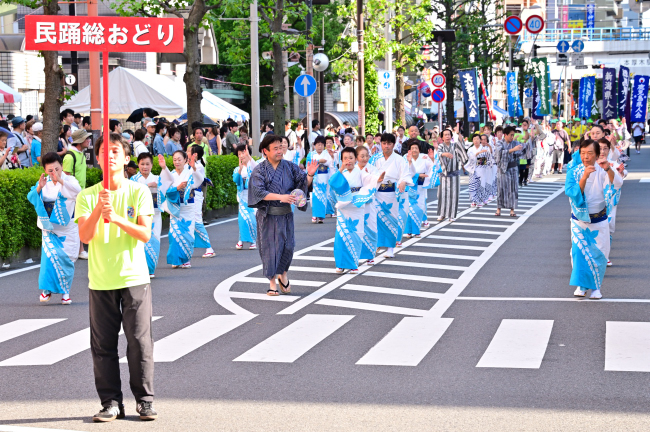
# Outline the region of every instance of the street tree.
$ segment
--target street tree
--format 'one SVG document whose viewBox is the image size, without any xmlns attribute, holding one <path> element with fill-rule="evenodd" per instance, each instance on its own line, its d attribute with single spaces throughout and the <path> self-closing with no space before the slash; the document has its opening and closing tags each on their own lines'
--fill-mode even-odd
<svg viewBox="0 0 650 432">
<path fill-rule="evenodd" d="M 183 80 L 186 86 L 188 124 L 198 121 L 202 121 L 201 105 L 202 95 L 202 89 L 200 83 L 200 58 L 198 38 L 199 29 L 206 26 L 205 17 L 208 12 L 221 7 L 223 0 L 118 0 L 110 5 L 121 15 L 128 16 L 138 15 L 145 16 L 158 16 L 169 15 L 184 19 L 184 49 L 183 54 L 186 61 L 186 68 Z"/>
<path fill-rule="evenodd" d="M 62 85 L 62 81 L 65 75 L 63 70 L 58 61 L 58 51 L 42 51 L 41 54 L 44 59 L 45 89 L 45 93 L 44 102 L 41 108 L 43 121 L 42 154 L 49 152 L 54 152 L 57 150 L 59 133 L 61 124 L 60 119 L 60 109 L 65 101 L 64 87 Z M 4 3 L 19 4 L 34 9 L 43 8 L 43 15 L 57 15 L 59 11 L 59 7 L 58 0 L 16 0 L 9 2 L 0 1 L 0 4 Z"/>
</svg>

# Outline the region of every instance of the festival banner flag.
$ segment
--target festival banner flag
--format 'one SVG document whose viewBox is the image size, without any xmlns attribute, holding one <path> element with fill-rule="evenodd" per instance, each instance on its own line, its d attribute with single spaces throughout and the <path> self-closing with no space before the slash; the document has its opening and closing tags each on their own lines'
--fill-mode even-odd
<svg viewBox="0 0 650 432">
<path fill-rule="evenodd" d="M 544 115 L 540 114 L 539 110 L 541 103 L 541 97 L 538 88 L 537 84 L 537 80 L 533 79 L 533 99 L 532 118 L 539 120 L 544 119 Z"/>
<path fill-rule="evenodd" d="M 592 39 L 595 25 L 595 4 L 588 4 L 587 7 L 587 25 L 589 37 L 589 39 Z"/>
<path fill-rule="evenodd" d="M 573 90 L 573 79 L 571 75 L 571 78 L 569 92 L 570 101 L 569 108 L 570 116 L 572 119 L 575 115 L 575 104 Z"/>
<path fill-rule="evenodd" d="M 487 90 L 486 86 L 485 86 L 481 70 L 477 70 L 477 75 L 480 86 L 482 93 L 483 99 L 485 102 L 487 109 L 488 115 L 491 120 L 496 120 L 496 116 L 493 111 L 493 108 L 489 102 Z"/>
<path fill-rule="evenodd" d="M 628 68 L 622 65 L 619 70 L 618 85 L 618 109 L 617 116 L 621 118 L 625 117 L 625 114 L 628 107 L 628 97 L 630 93 L 629 80 L 630 73 Z"/>
<path fill-rule="evenodd" d="M 632 91 L 630 119 L 631 122 L 640 122 L 644 123 L 646 119 L 647 107 L 649 77 L 644 75 L 634 75 L 634 83 Z"/>
<path fill-rule="evenodd" d="M 586 78 L 582 77 L 579 82 L 578 101 L 578 116 L 581 117 L 584 111 L 583 104 L 584 106 L 584 83 L 585 79 Z M 570 116 L 573 117 L 574 115 Z"/>
<path fill-rule="evenodd" d="M 557 89 L 557 95 L 556 104 L 558 108 L 558 115 L 560 112 L 561 101 L 562 87 L 562 73 L 565 71 L 561 70 L 560 78 L 559 79 Z"/>
<path fill-rule="evenodd" d="M 517 82 L 517 76 L 516 72 L 507 72 L 506 77 L 508 104 L 508 115 L 512 117 L 523 116 L 523 111 L 520 100 Z"/>
<path fill-rule="evenodd" d="M 548 78 L 548 66 L 546 58 L 533 58 L 532 62 L 535 79 L 540 97 L 539 115 L 547 115 L 551 114 L 550 106 Z"/>
<path fill-rule="evenodd" d="M 468 69 L 464 70 L 458 71 L 465 106 L 467 114 L 467 121 L 472 122 L 479 122 L 479 105 L 477 89 L 476 69 Z"/>
<path fill-rule="evenodd" d="M 616 78 L 616 72 L 615 68 L 603 68 L 603 75 L 602 97 L 603 103 L 603 117 L 605 120 L 616 119 L 618 114 L 617 105 Z"/>
<path fill-rule="evenodd" d="M 592 107 L 594 102 L 595 84 L 595 76 L 591 76 L 589 77 L 585 77 L 581 79 L 583 86 L 581 84 L 582 103 L 579 110 L 579 118 L 587 118 L 591 117 Z"/>
</svg>

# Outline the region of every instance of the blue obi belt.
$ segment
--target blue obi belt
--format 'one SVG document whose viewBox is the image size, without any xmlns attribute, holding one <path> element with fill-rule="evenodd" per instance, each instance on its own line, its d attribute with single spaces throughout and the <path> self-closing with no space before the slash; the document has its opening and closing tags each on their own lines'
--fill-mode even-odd
<svg viewBox="0 0 650 432">
<path fill-rule="evenodd" d="M 591 214 L 589 214 L 590 219 L 590 223 L 597 223 L 602 222 L 608 220 L 608 217 L 606 208 L 603 208 L 602 210 L 597 213 Z M 574 214 L 572 213 L 571 217 L 575 220 L 579 220 L 580 219 L 576 218 Z"/>
</svg>

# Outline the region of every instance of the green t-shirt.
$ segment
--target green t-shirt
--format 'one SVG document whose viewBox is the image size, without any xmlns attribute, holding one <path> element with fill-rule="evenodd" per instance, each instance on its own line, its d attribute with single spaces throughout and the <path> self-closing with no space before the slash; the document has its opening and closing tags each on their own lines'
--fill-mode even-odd
<svg viewBox="0 0 650 432">
<path fill-rule="evenodd" d="M 89 257 L 88 266 L 89 288 L 95 290 L 112 290 L 151 283 L 145 253 L 144 244 L 124 232 L 114 224 L 105 224 L 102 217 L 99 222 L 98 233 L 94 239 L 89 243 Z M 111 191 L 113 206 L 117 214 L 136 224 L 139 215 L 150 216 L 154 214 L 153 202 L 151 192 L 146 185 L 126 180 L 118 191 Z M 81 217 L 90 215 L 98 202 L 98 194 L 103 188 L 102 182 L 81 191 L 77 197 L 75 211 L 75 223 Z"/>
<path fill-rule="evenodd" d="M 76 178 L 83 190 L 86 186 L 86 175 L 87 171 L 86 158 L 83 152 L 79 152 L 74 146 L 71 146 L 71 150 L 64 156 L 62 168 L 64 172 L 68 172 Z"/>
</svg>

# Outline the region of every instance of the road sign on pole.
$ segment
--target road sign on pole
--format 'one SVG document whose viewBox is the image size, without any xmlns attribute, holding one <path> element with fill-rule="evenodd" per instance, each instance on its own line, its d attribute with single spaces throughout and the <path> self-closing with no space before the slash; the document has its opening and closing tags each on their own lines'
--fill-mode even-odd
<svg viewBox="0 0 650 432">
<path fill-rule="evenodd" d="M 537 34 L 541 32 L 544 28 L 544 19 L 539 15 L 531 15 L 526 21 L 525 25 L 528 32 L 533 34 Z"/>
<path fill-rule="evenodd" d="M 378 95 L 380 99 L 396 99 L 396 93 L 395 70 L 378 70 L 378 78 L 379 82 L 378 87 Z"/>
<path fill-rule="evenodd" d="M 568 66 L 569 64 L 569 58 L 568 54 L 562 53 L 556 53 L 556 60 L 557 66 Z"/>
<path fill-rule="evenodd" d="M 294 82 L 294 90 L 299 96 L 304 97 L 310 97 L 316 92 L 317 88 L 317 84 L 315 79 L 310 75 L 305 74 L 298 76 Z"/>
<path fill-rule="evenodd" d="M 512 35 L 516 35 L 521 31 L 523 27 L 523 23 L 519 17 L 513 15 L 507 18 L 504 23 L 504 29 L 508 34 Z"/>
<path fill-rule="evenodd" d="M 569 42 L 565 40 L 562 40 L 558 42 L 557 46 L 557 50 L 561 53 L 565 53 L 569 51 L 570 46 Z"/>
<path fill-rule="evenodd" d="M 584 42 L 583 42 L 580 40 L 576 40 L 571 44 L 571 48 L 572 48 L 574 52 L 579 53 L 583 51 L 584 47 Z"/>
<path fill-rule="evenodd" d="M 533 93 L 532 89 L 528 88 L 527 87 L 524 91 L 525 96 L 528 97 L 532 97 Z"/>
<path fill-rule="evenodd" d="M 442 103 L 445 99 L 445 94 L 444 90 L 438 88 L 438 89 L 433 90 L 432 94 L 431 95 L 433 102 L 438 103 Z"/>
<path fill-rule="evenodd" d="M 434 87 L 442 87 L 445 85 L 446 81 L 445 75 L 441 73 L 438 73 L 434 74 L 431 80 L 432 83 Z"/>
</svg>

